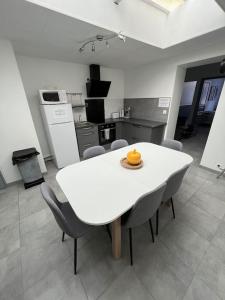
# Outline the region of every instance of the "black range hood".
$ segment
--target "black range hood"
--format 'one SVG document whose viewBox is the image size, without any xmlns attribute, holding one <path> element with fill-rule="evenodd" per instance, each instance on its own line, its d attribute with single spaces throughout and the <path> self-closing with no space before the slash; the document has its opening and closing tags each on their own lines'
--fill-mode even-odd
<svg viewBox="0 0 225 300">
<path fill-rule="evenodd" d="M 91 98 L 100 97 L 107 97 L 108 93 L 111 83 L 111 81 L 101 81 L 100 78 L 100 67 L 101 66 L 92 64 L 91 66 L 90 64 L 90 79 L 86 84 L 87 93 L 87 97 Z"/>
</svg>

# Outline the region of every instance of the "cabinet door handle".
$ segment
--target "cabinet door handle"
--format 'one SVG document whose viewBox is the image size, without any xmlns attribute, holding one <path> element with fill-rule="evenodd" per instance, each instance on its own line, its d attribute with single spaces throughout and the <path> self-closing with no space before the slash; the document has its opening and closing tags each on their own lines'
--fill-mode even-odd
<svg viewBox="0 0 225 300">
<path fill-rule="evenodd" d="M 86 148 L 92 146 L 92 144 L 87 144 L 83 145 L 83 148 Z"/>
<path fill-rule="evenodd" d="M 143 126 L 135 124 L 131 124 L 135 127 L 142 128 Z"/>
<path fill-rule="evenodd" d="M 93 132 L 88 132 L 90 133 L 86 133 L 80 134 L 83 136 L 89 136 L 93 134 Z"/>
<path fill-rule="evenodd" d="M 85 127 L 81 129 L 85 130 L 88 130 L 93 129 L 93 126 L 89 127 Z"/>
</svg>

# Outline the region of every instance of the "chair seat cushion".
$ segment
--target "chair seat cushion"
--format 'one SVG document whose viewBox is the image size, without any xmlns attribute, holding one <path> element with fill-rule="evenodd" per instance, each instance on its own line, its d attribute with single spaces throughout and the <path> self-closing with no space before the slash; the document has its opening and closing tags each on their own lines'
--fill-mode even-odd
<svg viewBox="0 0 225 300">
<path fill-rule="evenodd" d="M 69 202 L 64 202 L 63 204 L 62 202 L 61 210 L 67 221 L 71 230 L 71 233 L 73 238 L 78 238 L 82 236 L 93 227 L 85 223 L 78 219 L 78 218 L 74 212 Z"/>
</svg>

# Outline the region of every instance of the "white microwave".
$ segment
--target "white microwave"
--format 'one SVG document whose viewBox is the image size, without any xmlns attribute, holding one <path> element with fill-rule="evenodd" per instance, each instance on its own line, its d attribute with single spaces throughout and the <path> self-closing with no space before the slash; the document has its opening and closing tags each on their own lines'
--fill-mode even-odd
<svg viewBox="0 0 225 300">
<path fill-rule="evenodd" d="M 68 102 L 67 97 L 67 95 L 65 90 L 39 90 L 40 98 L 41 105 L 42 104 L 52 104 L 50 105 L 59 104 L 63 104 Z"/>
</svg>

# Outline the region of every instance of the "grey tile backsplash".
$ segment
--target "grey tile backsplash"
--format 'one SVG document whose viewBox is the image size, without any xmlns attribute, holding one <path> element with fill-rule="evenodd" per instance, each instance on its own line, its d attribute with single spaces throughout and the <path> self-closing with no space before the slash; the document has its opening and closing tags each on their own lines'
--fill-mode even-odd
<svg viewBox="0 0 225 300">
<path fill-rule="evenodd" d="M 133 118 L 149 120 L 163 122 L 167 122 L 168 116 L 168 112 L 169 108 L 164 108 L 158 107 L 159 98 L 133 98 L 131 99 L 125 99 L 124 102 L 124 106 L 130 106 L 131 108 L 131 117 Z M 164 110 L 166 110 L 166 114 L 162 114 Z"/>
</svg>

